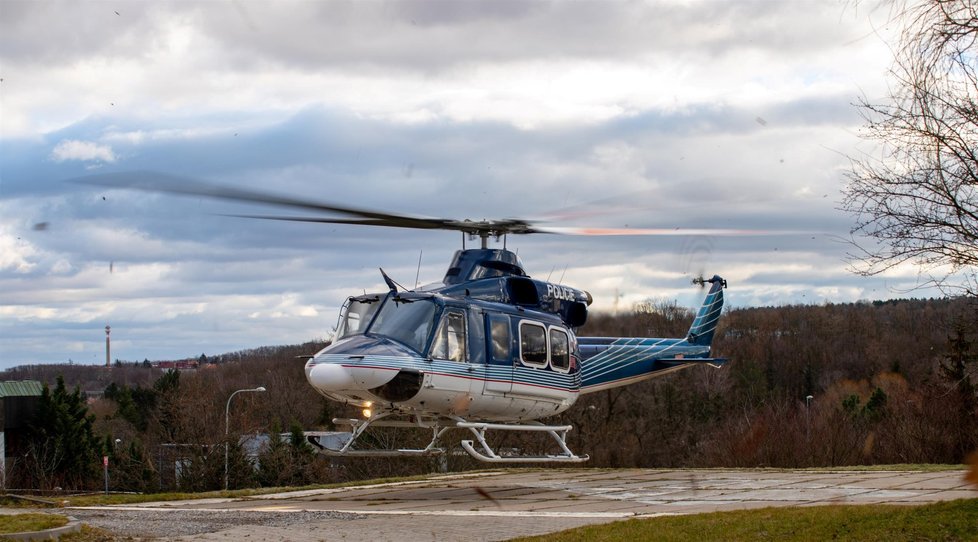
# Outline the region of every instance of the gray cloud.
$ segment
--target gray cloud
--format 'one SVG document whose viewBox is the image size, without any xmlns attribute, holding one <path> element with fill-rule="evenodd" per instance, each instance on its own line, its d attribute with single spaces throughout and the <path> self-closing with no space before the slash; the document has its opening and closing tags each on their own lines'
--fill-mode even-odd
<svg viewBox="0 0 978 542">
<path fill-rule="evenodd" d="M 248 220 L 220 215 L 280 212 L 259 206 L 80 185 L 64 181 L 91 174 L 146 170 L 348 205 L 419 215 L 455 218 L 551 218 L 553 225 L 722 228 L 794 231 L 791 235 L 724 237 L 689 236 L 604 238 L 537 236 L 509 238 L 532 274 L 589 289 L 605 311 L 620 294 L 622 306 L 650 296 L 697 304 L 700 292 L 688 283 L 698 273 L 723 273 L 732 283 L 727 297 L 733 305 L 836 302 L 901 295 L 913 273 L 868 280 L 846 272 L 842 242 L 852 220 L 835 209 L 847 153 L 857 145 L 853 96 L 876 80 L 849 65 L 873 52 L 858 38 L 866 33 L 856 14 L 832 2 L 757 3 L 459 2 L 4 3 L 0 26 L 4 136 L 0 148 L 0 337 L 4 345 L 0 365 L 50 360 L 100 363 L 104 324 L 111 323 L 120 359 L 175 357 L 306 340 L 327 335 L 344 296 L 384 288 L 378 266 L 405 284 L 438 281 L 461 239 L 458 234 Z"/>
<path fill-rule="evenodd" d="M 267 63 L 319 68 L 356 65 L 428 71 L 487 61 L 500 62 L 558 58 L 627 59 L 683 54 L 687 57 L 733 55 L 760 49 L 786 58 L 828 46 L 841 46 L 859 37 L 858 31 L 838 21 L 859 18 L 855 9 L 835 17 L 820 16 L 827 10 L 839 11 L 837 2 L 774 3 L 764 0 L 730 3 L 629 2 L 625 3 L 533 1 L 471 2 L 431 1 L 387 2 L 357 2 L 347 1 L 271 3 L 239 0 L 232 2 L 190 4 L 183 2 L 129 3 L 36 2 L 13 0 L 4 3 L 4 16 L 0 25 L 0 44 L 7 60 L 59 64 L 92 57 L 144 57 L 167 45 L 166 39 L 180 39 L 179 31 L 193 27 L 198 33 L 196 39 L 213 40 L 224 54 L 231 54 L 234 68 L 261 70 Z M 147 35 L 158 36 L 159 40 L 144 40 Z"/>
</svg>

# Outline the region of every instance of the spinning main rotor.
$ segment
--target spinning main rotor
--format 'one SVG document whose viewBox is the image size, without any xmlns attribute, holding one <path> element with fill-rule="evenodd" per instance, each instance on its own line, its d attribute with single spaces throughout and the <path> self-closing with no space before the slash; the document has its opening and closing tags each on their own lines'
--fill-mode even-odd
<svg viewBox="0 0 978 542">
<path fill-rule="evenodd" d="M 385 212 L 326 202 L 307 200 L 264 192 L 209 183 L 191 178 L 149 171 L 134 171 L 91 175 L 74 179 L 76 183 L 115 189 L 133 189 L 151 192 L 204 197 L 222 200 L 270 205 L 335 216 L 297 216 L 254 214 L 233 214 L 228 216 L 268 220 L 373 226 L 430 230 L 443 230 L 458 231 L 481 240 L 482 248 L 487 248 L 488 239 L 504 237 L 510 234 L 521 235 L 538 233 L 587 236 L 672 236 L 695 235 L 722 236 L 756 236 L 792 233 L 766 230 L 719 229 L 699 228 L 602 228 L 541 226 L 538 222 L 521 219 L 501 219 L 465 220 L 423 217 Z"/>
</svg>

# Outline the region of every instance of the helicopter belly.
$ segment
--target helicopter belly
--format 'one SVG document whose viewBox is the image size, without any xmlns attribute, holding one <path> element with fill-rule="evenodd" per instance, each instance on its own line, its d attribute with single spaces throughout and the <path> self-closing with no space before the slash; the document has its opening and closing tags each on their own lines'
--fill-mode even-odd
<svg viewBox="0 0 978 542">
<path fill-rule="evenodd" d="M 576 399 L 575 395 L 569 394 L 562 399 L 509 395 L 487 395 L 476 392 L 451 391 L 442 387 L 425 387 L 411 399 L 399 404 L 398 407 L 441 416 L 459 416 L 468 419 L 489 419 L 503 421 L 532 420 L 557 414 L 569 408 Z"/>
<path fill-rule="evenodd" d="M 477 419 L 512 420 L 531 420 L 560 413 L 572 406 L 578 397 L 579 375 L 559 374 L 534 369 L 525 371 L 520 369 L 513 373 L 512 384 L 505 393 L 499 393 L 492 385 L 494 379 L 488 378 L 484 367 L 479 364 L 463 364 L 436 361 L 427 368 L 422 388 L 417 395 L 399 406 L 435 414 L 464 416 Z"/>
</svg>

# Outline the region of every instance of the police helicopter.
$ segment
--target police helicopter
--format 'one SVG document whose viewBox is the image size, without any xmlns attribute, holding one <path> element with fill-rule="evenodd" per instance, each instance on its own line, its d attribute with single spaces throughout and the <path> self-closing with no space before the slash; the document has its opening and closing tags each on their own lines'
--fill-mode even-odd
<svg viewBox="0 0 978 542">
<path fill-rule="evenodd" d="M 464 247 L 456 252 L 441 282 L 413 289 L 402 288 L 381 269 L 388 291 L 350 296 L 341 307 L 334 342 L 307 359 L 304 370 L 309 383 L 326 398 L 362 409 L 363 418 L 333 420 L 352 429 L 343 433 L 307 432 L 307 437 L 320 453 L 335 456 L 426 456 L 446 453 L 447 432 L 460 429 L 471 437 L 458 443 L 472 458 L 491 463 L 584 462 L 589 456 L 575 454 L 566 443 L 570 425 L 547 425 L 538 420 L 569 410 L 581 395 L 623 386 L 699 365 L 719 367 L 726 361 L 711 356 L 711 344 L 722 309 L 726 281 L 718 276 L 693 280 L 709 290 L 685 338 L 628 338 L 578 337 L 575 331 L 586 322 L 592 297 L 584 290 L 529 277 L 517 255 L 506 248 L 507 236 L 543 233 L 598 235 L 737 235 L 763 232 L 719 230 L 551 228 L 520 219 L 470 221 L 408 216 L 210 184 L 179 177 L 141 172 L 98 175 L 84 178 L 82 183 L 114 188 L 128 188 L 262 204 L 312 211 L 329 216 L 231 215 L 244 218 L 405 228 L 461 231 Z M 499 451 L 490 444 L 487 432 L 539 432 L 550 436 L 555 451 L 541 456 Z M 361 438 L 370 427 L 413 428 L 431 433 L 427 447 L 415 449 L 375 449 Z M 465 238 L 479 239 L 479 248 L 465 248 Z M 502 248 L 489 248 L 489 240 L 502 241 Z"/>
</svg>

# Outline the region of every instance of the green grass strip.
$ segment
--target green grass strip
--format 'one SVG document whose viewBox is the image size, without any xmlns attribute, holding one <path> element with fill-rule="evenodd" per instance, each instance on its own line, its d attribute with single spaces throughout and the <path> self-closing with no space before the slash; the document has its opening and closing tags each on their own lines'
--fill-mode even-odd
<svg viewBox="0 0 978 542">
<path fill-rule="evenodd" d="M 0 515 L 0 534 L 37 531 L 59 527 L 67 525 L 68 521 L 68 517 L 60 515 L 41 513 L 26 513 L 24 514 Z"/>
<path fill-rule="evenodd" d="M 660 541 L 719 540 L 734 542 L 741 541 L 799 541 L 854 540 L 872 542 L 896 542 L 926 540 L 955 541 L 978 541 L 978 499 L 964 499 L 920 506 L 884 505 L 841 505 L 762 509 L 640 519 L 584 527 L 542 536 L 517 539 L 522 542 L 607 542 L 627 540 Z"/>
</svg>

